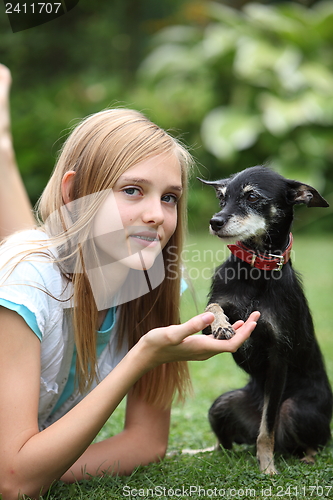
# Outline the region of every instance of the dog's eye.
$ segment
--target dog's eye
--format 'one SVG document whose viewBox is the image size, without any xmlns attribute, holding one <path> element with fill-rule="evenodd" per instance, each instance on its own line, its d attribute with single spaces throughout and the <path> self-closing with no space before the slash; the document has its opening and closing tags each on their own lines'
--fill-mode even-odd
<svg viewBox="0 0 333 500">
<path fill-rule="evenodd" d="M 222 208 L 226 205 L 226 201 L 224 195 L 223 197 L 222 195 L 218 197 L 220 206 Z"/>
<path fill-rule="evenodd" d="M 247 197 L 247 200 L 252 203 L 258 201 L 260 197 L 257 194 L 253 193 L 249 193 Z"/>
</svg>

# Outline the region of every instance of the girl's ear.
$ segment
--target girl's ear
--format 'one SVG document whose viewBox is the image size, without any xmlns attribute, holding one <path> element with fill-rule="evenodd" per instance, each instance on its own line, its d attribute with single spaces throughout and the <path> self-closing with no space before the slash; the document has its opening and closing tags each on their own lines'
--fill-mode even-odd
<svg viewBox="0 0 333 500">
<path fill-rule="evenodd" d="M 72 201 L 73 201 L 73 187 L 74 177 L 76 173 L 77 172 L 71 171 L 67 171 L 64 175 L 61 182 L 61 190 L 63 201 L 66 204 Z"/>
</svg>

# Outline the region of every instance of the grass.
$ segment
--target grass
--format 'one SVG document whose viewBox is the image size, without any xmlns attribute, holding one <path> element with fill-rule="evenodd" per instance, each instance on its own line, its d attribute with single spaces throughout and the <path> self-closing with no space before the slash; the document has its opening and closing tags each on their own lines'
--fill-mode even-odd
<svg viewBox="0 0 333 500">
<path fill-rule="evenodd" d="M 207 412 L 213 400 L 223 392 L 244 385 L 247 376 L 233 363 L 231 355 L 223 354 L 205 362 L 194 362 L 190 364 L 195 394 L 182 406 L 176 404 L 173 409 L 168 457 L 161 463 L 139 468 L 129 477 L 110 478 L 97 478 L 71 485 L 57 483 L 44 498 L 51 500 L 87 499 L 92 500 L 148 498 L 167 498 L 198 499 L 207 498 L 270 499 L 317 499 L 333 497 L 333 448 L 330 443 L 318 457 L 314 466 L 308 466 L 289 456 L 276 456 L 276 464 L 281 474 L 271 478 L 259 473 L 255 456 L 255 448 L 248 446 L 235 446 L 234 451 L 208 452 L 192 456 L 180 454 L 183 448 L 203 448 L 216 444 L 207 420 Z M 332 334 L 333 314 L 332 300 L 333 288 L 333 237 L 312 237 L 295 235 L 293 258 L 294 267 L 303 275 L 305 289 L 313 315 L 318 339 L 324 354 L 330 378 L 333 382 L 333 338 Z M 183 294 L 182 317 L 185 320 L 204 309 L 212 270 L 227 254 L 225 247 L 218 239 L 205 235 L 190 237 L 184 255 L 188 272 L 195 290 L 195 301 L 189 289 Z M 101 431 L 97 439 L 102 439 L 121 431 L 124 415 L 124 404 L 122 404 Z"/>
</svg>

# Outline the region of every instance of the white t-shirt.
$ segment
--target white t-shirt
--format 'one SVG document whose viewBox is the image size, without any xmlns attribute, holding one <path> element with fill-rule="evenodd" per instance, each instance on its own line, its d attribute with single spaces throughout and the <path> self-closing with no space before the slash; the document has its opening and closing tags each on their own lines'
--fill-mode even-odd
<svg viewBox="0 0 333 500">
<path fill-rule="evenodd" d="M 41 366 L 40 393 L 38 417 L 40 429 L 44 428 L 59 418 L 85 396 L 76 391 L 58 408 L 54 409 L 69 380 L 74 350 L 74 336 L 71 322 L 72 294 L 72 284 L 62 274 L 57 264 L 53 262 L 54 251 L 48 250 L 33 255 L 22 261 L 22 252 L 39 248 L 41 239 L 47 242 L 47 236 L 42 230 L 31 230 L 14 234 L 0 249 L 0 305 L 13 310 L 22 316 L 28 325 L 41 341 Z M 98 359 L 98 370 L 99 380 L 103 379 L 118 363 L 127 352 L 126 345 L 118 351 L 116 329 L 113 321 L 110 338 Z"/>
</svg>

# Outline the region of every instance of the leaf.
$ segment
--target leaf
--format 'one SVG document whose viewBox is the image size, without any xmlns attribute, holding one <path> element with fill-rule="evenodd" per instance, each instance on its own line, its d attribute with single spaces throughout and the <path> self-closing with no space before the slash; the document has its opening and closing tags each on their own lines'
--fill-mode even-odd
<svg viewBox="0 0 333 500">
<path fill-rule="evenodd" d="M 275 87 L 280 84 L 279 80 L 282 80 L 282 84 L 289 85 L 291 76 L 295 77 L 294 73 L 301 61 L 301 54 L 296 48 L 282 47 L 276 47 L 270 41 L 259 38 L 258 39 L 245 37 L 241 37 L 238 41 L 238 47 L 234 63 L 234 68 L 236 73 L 240 78 L 244 78 L 255 85 L 260 86 Z M 284 79 L 287 74 L 288 80 Z"/>
<path fill-rule="evenodd" d="M 321 63 L 316 61 L 306 61 L 300 68 L 299 70 L 307 84 L 310 87 L 321 94 L 333 96 L 333 78 L 332 71 L 325 66 Z"/>
<path fill-rule="evenodd" d="M 139 76 L 143 78 L 146 76 L 150 79 L 156 78 L 160 78 L 164 76 L 169 76 L 180 72 L 181 73 L 192 72 L 200 69 L 201 64 L 196 52 L 195 47 L 192 49 L 182 45 L 169 43 L 156 48 L 143 62 L 139 70 Z"/>
<path fill-rule="evenodd" d="M 239 10 L 234 9 L 225 5 L 215 2 L 210 2 L 207 8 L 208 14 L 214 19 L 223 23 L 231 26 L 236 27 L 244 23 L 244 17 L 243 13 Z"/>
<path fill-rule="evenodd" d="M 248 18 L 247 20 L 254 26 L 256 26 L 259 30 L 268 31 L 279 34 L 283 36 L 286 33 L 293 33 L 302 30 L 303 26 L 298 19 L 292 19 L 285 16 L 278 8 L 257 3 L 250 3 L 243 8 Z"/>
<path fill-rule="evenodd" d="M 203 56 L 207 59 L 202 61 L 207 65 L 207 60 L 213 58 L 220 57 L 236 49 L 238 38 L 237 33 L 232 29 L 228 27 L 218 24 L 210 24 L 206 29 L 204 35 L 202 43 L 203 51 Z"/>
<path fill-rule="evenodd" d="M 233 157 L 236 152 L 251 147 L 256 141 L 262 129 L 261 123 L 258 117 L 246 113 L 235 109 L 223 107 L 220 107 L 213 110 L 204 118 L 201 129 L 202 139 L 207 149 L 218 158 L 225 159 Z"/>
<path fill-rule="evenodd" d="M 163 29 L 157 33 L 154 37 L 154 42 L 156 45 L 174 43 L 195 43 L 201 36 L 201 30 L 191 26 L 181 25 L 174 25 Z"/>
<path fill-rule="evenodd" d="M 328 101 L 312 91 L 306 91 L 300 97 L 290 100 L 283 99 L 268 93 L 262 94 L 259 100 L 259 104 L 262 110 L 262 116 L 263 122 L 267 129 L 274 135 L 279 136 L 284 134 L 300 125 L 307 125 L 313 123 L 317 123 L 323 125 L 333 124 L 333 116 L 332 112 L 333 98 Z"/>
</svg>

